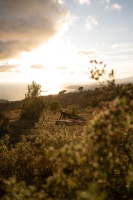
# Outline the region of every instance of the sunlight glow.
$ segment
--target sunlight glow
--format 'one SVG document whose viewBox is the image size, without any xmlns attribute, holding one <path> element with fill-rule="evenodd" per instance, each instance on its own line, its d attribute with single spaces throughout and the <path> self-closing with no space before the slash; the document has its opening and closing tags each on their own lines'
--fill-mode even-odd
<svg viewBox="0 0 133 200">
<path fill-rule="evenodd" d="M 21 54 L 19 61 L 21 64 L 20 68 L 21 72 L 25 77 L 25 81 L 32 81 L 33 79 L 38 82 L 42 85 L 42 90 L 51 90 L 56 91 L 52 93 L 56 93 L 59 92 L 60 88 L 61 82 L 69 80 L 69 78 L 71 82 L 72 77 L 71 77 L 74 72 L 76 71 L 76 73 L 80 73 L 81 70 L 78 64 L 80 58 L 77 54 L 77 49 L 74 48 L 68 40 L 64 41 L 63 40 L 56 37 L 53 39 L 39 47 L 38 49 L 27 54 L 25 53 Z M 41 68 L 38 67 L 40 64 Z M 32 80 L 30 79 L 32 76 Z"/>
</svg>

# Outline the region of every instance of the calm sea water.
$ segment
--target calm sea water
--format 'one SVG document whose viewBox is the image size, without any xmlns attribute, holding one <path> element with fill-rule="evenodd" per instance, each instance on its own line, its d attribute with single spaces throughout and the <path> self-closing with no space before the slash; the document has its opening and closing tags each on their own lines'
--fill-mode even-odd
<svg viewBox="0 0 133 200">
<path fill-rule="evenodd" d="M 0 99 L 3 99 L 7 100 L 12 101 L 22 100 L 25 96 L 25 95 L 27 92 L 27 84 L 19 83 L 0 83 Z"/>
<path fill-rule="evenodd" d="M 21 100 L 25 98 L 25 94 L 27 93 L 27 87 L 28 83 L 0 83 L 0 99 L 4 99 L 10 101 L 14 101 Z M 41 95 L 45 95 L 44 96 L 46 95 L 53 94 L 59 94 L 57 93 L 59 92 L 50 90 L 48 91 L 43 91 Z M 62 86 L 60 91 L 65 89 L 65 86 L 64 85 Z M 69 90 L 69 92 L 73 90 L 71 89 L 66 89 L 68 93 Z"/>
</svg>

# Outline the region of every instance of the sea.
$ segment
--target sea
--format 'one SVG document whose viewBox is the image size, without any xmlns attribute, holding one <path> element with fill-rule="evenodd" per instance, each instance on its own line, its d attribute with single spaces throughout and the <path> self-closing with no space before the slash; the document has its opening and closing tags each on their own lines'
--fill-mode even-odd
<svg viewBox="0 0 133 200">
<path fill-rule="evenodd" d="M 0 83 L 0 99 L 2 99 L 10 101 L 16 101 L 23 100 L 25 98 L 25 94 L 26 94 L 28 90 L 27 89 L 28 83 Z M 58 92 L 53 90 L 49 91 L 51 90 L 44 90 L 41 88 L 42 90 L 41 95 L 44 96 L 52 94 L 58 94 L 59 92 L 58 90 Z M 71 88 L 73 89 L 67 88 L 67 85 L 63 85 L 60 87 L 60 91 L 65 90 L 67 90 L 67 92 L 70 92 L 74 90 L 75 89 Z"/>
</svg>

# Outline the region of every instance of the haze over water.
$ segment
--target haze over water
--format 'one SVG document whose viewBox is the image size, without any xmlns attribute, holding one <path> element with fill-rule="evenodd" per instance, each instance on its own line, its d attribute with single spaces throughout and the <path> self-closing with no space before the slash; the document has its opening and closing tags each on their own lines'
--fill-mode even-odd
<svg viewBox="0 0 133 200">
<path fill-rule="evenodd" d="M 28 83 L 16 83 L 18 84 L 14 83 L 0 83 L 0 99 L 4 99 L 10 101 L 16 101 L 21 100 L 25 98 L 25 94 L 26 94 L 28 90 L 27 89 Z M 51 94 L 58 94 L 59 92 L 59 91 L 49 90 L 43 90 L 42 86 L 41 88 L 42 92 L 41 93 L 42 97 L 43 95 L 45 96 Z M 71 91 L 73 90 L 71 89 L 67 89 L 65 85 L 61 85 L 63 86 L 60 86 L 60 91 L 62 90 L 66 89 L 68 91 L 66 92 Z"/>
</svg>

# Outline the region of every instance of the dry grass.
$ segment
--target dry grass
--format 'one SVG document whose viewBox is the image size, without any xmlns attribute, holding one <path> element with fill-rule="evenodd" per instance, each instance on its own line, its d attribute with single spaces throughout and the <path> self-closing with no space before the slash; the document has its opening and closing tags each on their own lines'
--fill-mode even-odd
<svg viewBox="0 0 133 200">
<path fill-rule="evenodd" d="M 80 112 L 79 115 L 78 115 L 82 122 L 83 123 L 77 124 L 70 124 L 64 125 L 66 124 L 55 125 L 56 120 L 58 120 L 60 116 L 60 113 L 54 113 L 50 111 L 44 112 L 38 121 L 37 120 L 29 119 L 22 119 L 20 118 L 20 114 L 21 110 L 15 109 L 14 110 L 8 111 L 5 112 L 5 115 L 9 118 L 8 123 L 6 127 L 6 134 L 8 134 L 10 137 L 10 143 L 14 144 L 20 141 L 23 134 L 24 135 L 25 135 L 28 140 L 35 140 L 38 135 L 40 131 L 47 131 L 54 135 L 54 134 L 59 132 L 63 133 L 64 131 L 74 135 L 80 135 L 83 131 L 86 124 L 86 121 L 90 120 L 93 116 L 93 113 L 89 113 L 85 111 Z M 5 133 L 3 134 L 1 134 L 0 137 L 2 137 Z"/>
</svg>

